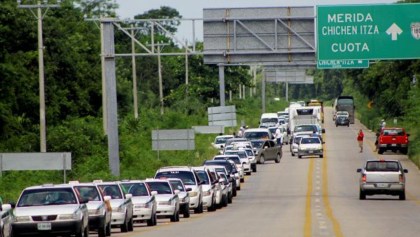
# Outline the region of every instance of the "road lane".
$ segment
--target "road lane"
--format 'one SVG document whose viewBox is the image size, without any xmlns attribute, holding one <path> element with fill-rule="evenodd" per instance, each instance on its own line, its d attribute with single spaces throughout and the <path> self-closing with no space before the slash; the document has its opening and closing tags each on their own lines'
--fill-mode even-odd
<svg viewBox="0 0 420 237">
<path fill-rule="evenodd" d="M 417 236 L 420 231 L 420 184 L 420 172 L 405 156 L 388 152 L 381 156 L 373 152 L 375 135 L 357 122 L 349 127 L 335 127 L 331 117 L 331 110 L 326 107 L 325 116 L 325 155 L 324 159 L 308 157 L 300 159 L 291 156 L 287 145 L 283 147 L 283 157 L 280 164 L 269 162 L 258 166 L 258 172 L 248 176 L 237 196 L 227 208 L 219 209 L 215 212 L 199 214 L 193 214 L 187 219 L 181 218 L 180 223 L 172 223 L 167 219 L 161 219 L 156 227 L 147 227 L 143 224 L 137 224 L 133 233 L 120 234 L 118 229 L 114 229 L 112 236 L 126 236 L 130 237 L 145 236 L 151 237 L 160 236 L 195 236 L 200 235 L 205 237 L 222 236 L 277 236 L 305 237 L 342 236 L 374 237 L 385 236 Z M 368 196 L 366 200 L 358 200 L 358 184 L 359 174 L 355 171 L 368 159 L 375 159 L 380 157 L 400 160 L 409 171 L 407 175 L 407 201 L 399 201 L 397 197 L 383 195 L 373 196 Z M 365 135 L 364 153 L 359 153 L 356 135 L 359 128 L 364 128 Z"/>
</svg>

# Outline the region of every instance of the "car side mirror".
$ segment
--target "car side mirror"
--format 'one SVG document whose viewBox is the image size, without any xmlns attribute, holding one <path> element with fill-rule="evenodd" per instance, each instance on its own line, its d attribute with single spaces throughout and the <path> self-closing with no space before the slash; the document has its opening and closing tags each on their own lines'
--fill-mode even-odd
<svg viewBox="0 0 420 237">
<path fill-rule="evenodd" d="M 81 198 L 80 202 L 81 204 L 85 204 L 89 202 L 89 198 Z"/>
<path fill-rule="evenodd" d="M 131 199 L 132 198 L 132 194 L 127 194 L 125 195 L 126 199 Z"/>
<path fill-rule="evenodd" d="M 3 204 L 1 207 L 3 212 L 6 212 L 12 209 L 12 205 L 10 204 Z"/>
<path fill-rule="evenodd" d="M 175 190 L 174 192 L 177 196 L 180 192 L 180 190 Z"/>
<path fill-rule="evenodd" d="M 153 196 L 155 196 L 159 193 L 156 191 L 152 191 L 151 194 Z M 191 188 L 190 187 L 190 189 L 191 189 Z M 188 189 L 187 188 L 187 190 L 188 190 Z"/>
<path fill-rule="evenodd" d="M 10 204 L 12 209 L 14 209 L 16 207 L 16 203 L 15 202 L 11 202 L 8 204 Z"/>
<path fill-rule="evenodd" d="M 406 169 L 403 170 L 404 173 L 408 173 L 408 170 Z"/>
<path fill-rule="evenodd" d="M 187 193 L 188 192 L 192 191 L 192 188 L 186 188 Z"/>
<path fill-rule="evenodd" d="M 357 171 L 359 173 L 363 172 L 362 171 L 362 169 L 358 168 Z"/>
</svg>

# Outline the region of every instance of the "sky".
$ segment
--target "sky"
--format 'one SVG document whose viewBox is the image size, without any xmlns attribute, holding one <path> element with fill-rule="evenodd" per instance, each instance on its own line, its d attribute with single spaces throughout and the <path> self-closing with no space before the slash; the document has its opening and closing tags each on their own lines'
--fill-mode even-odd
<svg viewBox="0 0 420 237">
<path fill-rule="evenodd" d="M 254 7 L 278 7 L 301 6 L 329 5 L 352 4 L 387 4 L 396 2 L 398 0 L 115 0 L 119 5 L 119 10 L 116 11 L 120 19 L 133 19 L 135 15 L 143 13 L 151 9 L 158 9 L 162 6 L 168 6 L 177 9 L 183 18 L 203 18 L 203 8 L 231 8 Z M 179 39 L 185 41 L 185 40 L 192 41 L 192 21 L 183 21 L 178 29 L 178 33 L 176 35 Z M 196 29 L 196 39 L 202 40 L 202 21 L 197 21 L 195 25 Z"/>
</svg>

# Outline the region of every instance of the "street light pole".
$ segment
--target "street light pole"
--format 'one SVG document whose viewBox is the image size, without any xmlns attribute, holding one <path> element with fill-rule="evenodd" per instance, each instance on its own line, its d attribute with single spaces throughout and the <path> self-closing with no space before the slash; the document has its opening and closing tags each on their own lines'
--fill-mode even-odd
<svg viewBox="0 0 420 237">
<path fill-rule="evenodd" d="M 43 18 L 47 12 L 49 8 L 56 8 L 60 7 L 61 0 L 57 0 L 55 4 L 48 4 L 49 0 L 44 0 L 42 4 L 40 0 L 38 0 L 36 5 L 22 4 L 22 0 L 17 0 L 18 8 L 30 9 L 31 11 L 37 19 L 38 23 L 37 31 L 38 37 L 38 49 L 39 71 L 39 89 L 40 111 L 40 152 L 46 152 L 46 129 L 45 102 L 44 67 L 44 61 L 43 52 L 44 48 L 43 43 L 43 31 L 42 27 L 43 23 Z M 33 9 L 37 8 L 37 13 L 36 16 L 32 10 Z M 42 13 L 42 8 L 47 9 L 43 15 Z"/>
</svg>

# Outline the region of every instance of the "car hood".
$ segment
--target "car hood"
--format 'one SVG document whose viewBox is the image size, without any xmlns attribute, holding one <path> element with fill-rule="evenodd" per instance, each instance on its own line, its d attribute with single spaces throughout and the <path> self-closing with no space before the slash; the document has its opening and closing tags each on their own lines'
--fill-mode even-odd
<svg viewBox="0 0 420 237">
<path fill-rule="evenodd" d="M 167 201 L 171 200 L 174 196 L 173 194 L 159 194 L 155 196 L 157 201 Z"/>
<path fill-rule="evenodd" d="M 133 204 L 142 204 L 150 202 L 150 201 L 152 197 L 150 196 L 138 196 L 130 198 L 132 199 Z"/>
<path fill-rule="evenodd" d="M 48 215 L 67 214 L 71 214 L 75 212 L 79 207 L 79 204 L 70 204 L 66 205 L 59 205 L 41 206 L 21 207 L 19 207 L 15 208 L 14 213 L 17 216 L 25 216 L 44 215 Z"/>
<path fill-rule="evenodd" d="M 122 199 L 111 199 L 110 201 L 111 207 L 118 207 L 123 204 L 126 200 Z"/>
<path fill-rule="evenodd" d="M 104 204 L 102 201 L 88 201 L 90 202 L 86 203 L 86 205 L 89 211 L 90 210 L 95 210 L 100 206 Z"/>
</svg>

